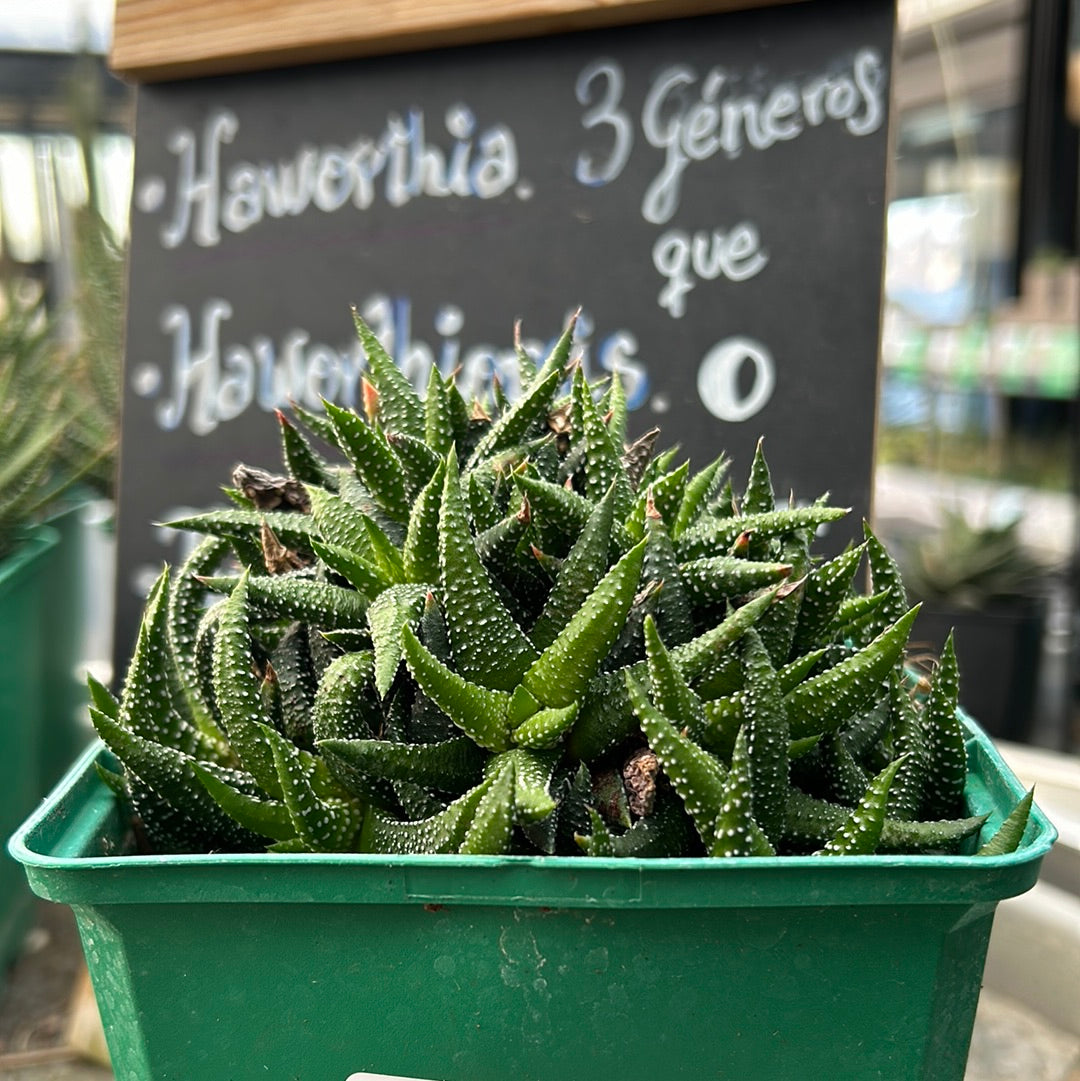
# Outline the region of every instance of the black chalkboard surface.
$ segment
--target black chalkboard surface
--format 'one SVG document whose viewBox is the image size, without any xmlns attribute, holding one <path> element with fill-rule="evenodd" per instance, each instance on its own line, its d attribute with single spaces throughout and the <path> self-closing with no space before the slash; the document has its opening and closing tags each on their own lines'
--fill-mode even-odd
<svg viewBox="0 0 1080 1081">
<path fill-rule="evenodd" d="M 166 560 L 181 559 L 186 538 L 151 525 L 212 501 L 237 460 L 273 468 L 279 461 L 275 409 L 293 399 L 317 409 L 321 397 L 356 403 L 364 358 L 352 332 L 350 305 L 357 305 L 418 387 L 432 364 L 461 370 L 462 387 L 481 391 L 495 371 L 513 393 L 512 322 L 522 316 L 526 342 L 541 352 L 580 304 L 579 347 L 590 375 L 622 371 L 639 432 L 658 423 L 698 466 L 726 448 L 744 476 L 758 435 L 763 433 L 777 489 L 812 499 L 826 489 L 854 509 L 849 534 L 868 511 L 875 405 L 893 4 L 887 0 L 817 0 L 617 29 L 142 87 L 139 94 L 120 495 L 117 657 L 128 655 L 142 592 Z"/>
</svg>

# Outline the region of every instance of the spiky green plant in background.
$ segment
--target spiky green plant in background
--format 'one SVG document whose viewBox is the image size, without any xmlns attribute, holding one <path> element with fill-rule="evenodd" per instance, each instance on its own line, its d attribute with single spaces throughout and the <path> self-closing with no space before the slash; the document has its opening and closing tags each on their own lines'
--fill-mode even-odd
<svg viewBox="0 0 1080 1081">
<path fill-rule="evenodd" d="M 75 480 L 75 474 L 64 467 L 59 453 L 78 408 L 69 395 L 66 364 L 60 362 L 52 327 L 42 301 L 22 302 L 11 290 L 0 290 L 0 560 L 15 546 L 21 530 L 39 520 L 45 509 Z"/>
<path fill-rule="evenodd" d="M 27 299 L 13 283 L 0 284 L 0 559 L 14 546 L 21 530 L 55 511 L 57 502 L 73 485 L 82 484 L 105 496 L 112 493 L 118 432 L 122 277 L 123 261 L 99 215 L 88 208 L 73 214 L 78 291 L 68 311 L 50 313 L 43 296 Z"/>
<path fill-rule="evenodd" d="M 102 776 L 130 804 L 141 845 L 156 851 L 238 850 L 745 856 L 817 852 L 832 855 L 955 850 L 984 826 L 983 817 L 965 817 L 966 736 L 957 715 L 958 676 L 950 642 L 929 687 L 914 686 L 904 672 L 905 645 L 913 621 L 895 563 L 868 528 L 864 544 L 823 562 L 810 553 L 816 529 L 846 513 L 826 503 L 777 506 L 760 445 L 744 489 L 734 489 L 723 457 L 694 474 L 670 451 L 654 455 L 655 431 L 626 445 L 627 405 L 617 378 L 598 395 L 571 360 L 573 321 L 540 367 L 519 349 L 523 395 L 516 401 L 465 402 L 452 380 L 434 371 L 421 401 L 369 330 L 357 320 L 369 365 L 362 415 L 327 403 L 325 414 L 279 415 L 286 470 L 280 475 L 240 466 L 227 492 L 235 505 L 171 524 L 207 535 L 178 573 L 163 572 L 150 595 L 122 697 L 92 682 L 94 724 L 124 770 Z M 1024 830 L 1017 814 L 991 851 L 1014 848 Z M 873 590 L 864 596 L 854 587 L 866 560 Z"/>
</svg>

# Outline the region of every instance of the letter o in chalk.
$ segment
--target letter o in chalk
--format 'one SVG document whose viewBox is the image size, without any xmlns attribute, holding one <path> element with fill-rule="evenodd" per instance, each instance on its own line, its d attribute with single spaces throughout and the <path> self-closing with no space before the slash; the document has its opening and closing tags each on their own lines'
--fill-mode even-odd
<svg viewBox="0 0 1080 1081">
<path fill-rule="evenodd" d="M 760 411 L 770 398 L 775 386 L 775 371 L 771 355 L 762 344 L 746 337 L 738 336 L 725 339 L 712 347 L 701 362 L 697 379 L 697 389 L 702 402 L 711 414 L 722 420 L 733 422 L 745 421 Z M 753 382 L 748 394 L 740 396 L 738 373 L 746 361 L 751 362 L 754 369 Z"/>
</svg>

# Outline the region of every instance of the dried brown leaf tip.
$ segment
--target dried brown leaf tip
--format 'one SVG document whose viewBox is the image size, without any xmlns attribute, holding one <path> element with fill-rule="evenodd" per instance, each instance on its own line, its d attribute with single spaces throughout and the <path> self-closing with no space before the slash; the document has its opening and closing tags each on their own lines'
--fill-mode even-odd
<svg viewBox="0 0 1080 1081">
<path fill-rule="evenodd" d="M 260 468 L 237 464 L 232 473 L 233 484 L 260 510 L 293 510 L 309 514 L 311 507 L 307 491 L 301 483 L 285 476 L 273 474 Z"/>
<path fill-rule="evenodd" d="M 660 434 L 660 428 L 654 427 L 625 448 L 621 457 L 621 461 L 627 472 L 632 488 L 637 490 L 646 467 L 651 460 Z"/>
<path fill-rule="evenodd" d="M 260 540 L 264 564 L 269 575 L 277 575 L 304 568 L 310 564 L 311 560 L 300 553 L 290 549 L 282 543 L 269 525 L 264 521 L 260 528 Z"/>
<path fill-rule="evenodd" d="M 641 748 L 631 754 L 623 766 L 622 775 L 630 811 L 637 818 L 646 817 L 652 813 L 655 802 L 659 764 L 657 757 L 649 748 Z"/>
<path fill-rule="evenodd" d="M 376 388 L 365 376 L 362 380 L 362 402 L 364 413 L 370 423 L 374 423 L 378 415 L 380 397 Z"/>
</svg>

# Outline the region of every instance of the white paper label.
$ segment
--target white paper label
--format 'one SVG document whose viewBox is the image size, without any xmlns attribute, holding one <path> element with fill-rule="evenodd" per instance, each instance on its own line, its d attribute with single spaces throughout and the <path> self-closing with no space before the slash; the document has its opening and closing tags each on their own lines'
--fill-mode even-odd
<svg viewBox="0 0 1080 1081">
<path fill-rule="evenodd" d="M 361 1072 L 352 1073 L 345 1081 L 432 1081 L 432 1079 L 421 1079 L 404 1077 L 397 1075 L 387 1075 L 379 1073 Z"/>
</svg>

